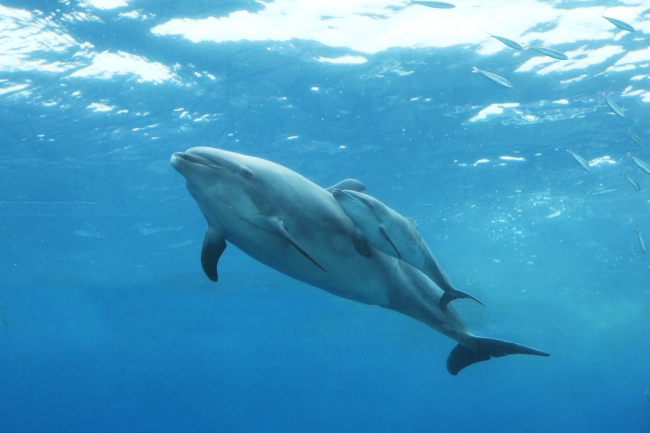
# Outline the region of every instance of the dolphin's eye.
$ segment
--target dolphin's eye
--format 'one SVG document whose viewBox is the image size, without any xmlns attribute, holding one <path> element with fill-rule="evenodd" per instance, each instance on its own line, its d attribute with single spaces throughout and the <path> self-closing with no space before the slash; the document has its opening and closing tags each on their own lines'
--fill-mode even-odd
<svg viewBox="0 0 650 433">
<path fill-rule="evenodd" d="M 244 170 L 244 175 L 249 178 L 252 178 L 253 176 L 253 175 L 252 171 L 251 171 L 247 169 Z"/>
</svg>

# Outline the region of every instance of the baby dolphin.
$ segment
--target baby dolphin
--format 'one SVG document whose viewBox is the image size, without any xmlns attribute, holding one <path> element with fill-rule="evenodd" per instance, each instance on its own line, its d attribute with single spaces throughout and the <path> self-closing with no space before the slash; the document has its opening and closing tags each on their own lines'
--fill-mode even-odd
<svg viewBox="0 0 650 433">
<path fill-rule="evenodd" d="M 454 288 L 450 280 L 417 230 L 417 225 L 414 220 L 403 216 L 371 196 L 355 191 L 335 189 L 331 192 L 342 208 L 344 212 L 352 221 L 355 227 L 354 246 L 361 255 L 369 257 L 370 253 L 368 243 L 380 251 L 388 255 L 399 259 L 418 269 L 426 275 L 445 292 L 439 302 L 440 308 L 445 308 L 450 301 L 460 298 L 470 298 L 483 305 L 480 300 L 468 294 Z"/>
</svg>

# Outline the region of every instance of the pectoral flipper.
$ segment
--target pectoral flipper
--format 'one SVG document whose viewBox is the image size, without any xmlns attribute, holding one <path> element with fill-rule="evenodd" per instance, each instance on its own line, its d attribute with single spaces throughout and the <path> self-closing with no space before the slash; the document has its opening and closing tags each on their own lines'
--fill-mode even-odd
<svg viewBox="0 0 650 433">
<path fill-rule="evenodd" d="M 274 217 L 270 217 L 268 220 L 268 225 L 266 228 L 272 232 L 285 239 L 304 256 L 308 259 L 323 271 L 327 272 L 326 269 L 321 266 L 291 235 L 284 226 L 278 219 Z"/>
<path fill-rule="evenodd" d="M 217 268 L 218 262 L 222 254 L 226 247 L 225 236 L 222 230 L 208 226 L 204 239 L 201 256 L 201 262 L 203 270 L 210 280 L 217 282 L 218 280 L 218 272 Z"/>
</svg>

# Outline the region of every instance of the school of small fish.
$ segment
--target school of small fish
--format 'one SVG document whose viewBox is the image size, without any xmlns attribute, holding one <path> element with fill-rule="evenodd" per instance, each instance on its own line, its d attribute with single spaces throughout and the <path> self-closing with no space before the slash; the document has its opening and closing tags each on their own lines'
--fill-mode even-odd
<svg viewBox="0 0 650 433">
<path fill-rule="evenodd" d="M 568 56 L 561 52 L 551 48 L 536 46 L 526 45 L 528 49 L 536 51 L 542 54 L 558 60 L 568 60 Z M 477 67 L 473 67 L 472 72 L 480 73 L 501 86 L 512 88 L 512 83 L 506 79 L 494 73 L 478 69 Z M 621 118 L 625 118 L 625 110 L 618 105 L 615 101 L 602 92 L 605 102 L 613 114 Z M 487 33 L 491 37 L 499 41 L 505 45 L 516 50 L 525 50 L 524 45 L 508 38 Z M 619 29 L 630 32 L 635 32 L 634 27 L 623 21 L 614 18 L 602 16 Z M 642 171 L 650 175 L 650 165 L 641 159 L 633 155 L 627 150 L 627 154 Z M 585 171 L 591 172 L 589 163 L 586 159 L 569 149 L 571 155 Z M 628 133 L 632 142 L 640 147 L 644 147 L 645 143 L 639 136 L 632 132 L 630 126 Z M 635 179 L 623 172 L 621 176 L 625 178 L 632 186 L 637 191 L 641 192 L 641 186 Z M 639 243 L 643 252 L 647 252 L 646 245 L 637 227 L 636 232 Z M 422 4 L 430 2 L 428 2 L 416 2 Z"/>
<path fill-rule="evenodd" d="M 568 56 L 560 51 L 545 47 L 527 45 L 528 49 L 536 51 L 542 54 L 558 60 L 568 60 Z M 479 69 L 473 65 L 472 72 L 481 74 L 496 83 L 504 87 L 512 88 L 513 84 L 506 79 L 494 73 Z M 625 118 L 625 110 L 618 105 L 615 101 L 602 92 L 602 95 L 613 114 L 621 118 Z M 441 2 L 427 1 L 417 1 L 413 0 L 411 3 L 439 9 L 450 9 L 455 7 L 453 4 Z M 491 37 L 511 48 L 517 50 L 523 50 L 526 48 L 521 44 L 508 38 L 487 33 Z M 635 32 L 634 27 L 623 21 L 614 18 L 602 16 L 608 21 L 619 29 L 629 32 Z M 650 165 L 641 159 L 633 155 L 627 150 L 627 156 L 631 158 L 636 165 L 644 172 L 650 175 Z M 589 163 L 586 159 L 569 149 L 569 151 L 574 158 L 585 171 L 591 172 Z M 630 127 L 628 131 L 631 141 L 640 147 L 644 147 L 645 143 L 640 137 L 632 132 Z M 641 186 L 635 179 L 624 173 L 620 175 L 625 178 L 632 186 L 637 191 L 641 192 Z M 643 252 L 647 252 L 645 243 L 637 227 L 636 232 L 639 243 Z"/>
<path fill-rule="evenodd" d="M 546 47 L 526 45 L 528 49 L 561 61 L 568 60 L 568 56 L 561 52 L 551 48 Z M 479 73 L 500 85 L 507 88 L 512 88 L 513 84 L 506 79 L 494 73 L 479 69 L 473 65 L 472 72 Z M 621 107 L 603 91 L 602 94 L 606 104 L 614 115 L 621 118 L 625 118 L 625 110 Z M 524 50 L 525 46 L 515 41 L 508 38 L 487 33 L 491 37 L 497 40 L 512 49 L 517 50 Z M 428 1 L 418 1 L 412 0 L 411 4 L 418 4 L 432 8 L 443 9 L 450 9 L 456 7 L 452 4 L 440 2 Z M 602 16 L 608 21 L 619 29 L 629 32 L 635 32 L 635 28 L 631 25 L 615 18 Z M 650 165 L 638 157 L 632 155 L 628 150 L 627 155 L 640 170 L 650 175 Z M 568 151 L 582 168 L 587 172 L 591 172 L 590 164 L 586 159 L 569 149 Z M 639 147 L 645 147 L 645 143 L 639 136 L 632 132 L 631 127 L 628 127 L 628 133 L 631 141 Z M 637 236 L 639 245 L 643 253 L 647 253 L 647 246 L 637 225 L 634 232 Z M 621 177 L 625 178 L 637 192 L 641 192 L 641 185 L 634 179 L 625 173 L 621 173 Z M 646 390 L 645 396 L 650 401 L 650 390 Z"/>
<path fill-rule="evenodd" d="M 542 54 L 558 60 L 568 60 L 568 56 L 560 51 L 546 47 L 526 45 L 528 49 L 536 51 Z M 472 72 L 481 74 L 496 83 L 504 87 L 512 88 L 513 84 L 506 79 L 494 73 L 479 69 L 473 65 Z M 602 92 L 605 102 L 613 114 L 621 118 L 625 118 L 625 110 L 618 105 L 615 101 Z M 455 8 L 455 5 L 448 3 L 433 1 L 420 1 L 412 0 L 410 3 L 440 9 L 450 9 Z M 505 45 L 515 50 L 525 50 L 524 45 L 505 37 L 494 35 L 488 32 L 487 34 Z M 602 16 L 608 21 L 619 29 L 629 32 L 635 32 L 635 28 L 631 25 L 615 18 Z M 631 158 L 636 165 L 644 172 L 650 175 L 650 165 L 641 159 L 633 155 L 627 150 L 627 156 Z M 569 151 L 574 158 L 585 171 L 591 172 L 589 163 L 586 159 L 569 149 Z M 628 131 L 631 141 L 640 147 L 644 147 L 645 143 L 640 137 L 632 132 L 630 127 Z M 637 191 L 641 192 L 641 186 L 635 179 L 624 173 L 620 175 L 625 178 L 632 186 Z M 639 243 L 643 252 L 647 252 L 645 243 L 637 227 L 635 232 L 638 237 Z"/>
</svg>

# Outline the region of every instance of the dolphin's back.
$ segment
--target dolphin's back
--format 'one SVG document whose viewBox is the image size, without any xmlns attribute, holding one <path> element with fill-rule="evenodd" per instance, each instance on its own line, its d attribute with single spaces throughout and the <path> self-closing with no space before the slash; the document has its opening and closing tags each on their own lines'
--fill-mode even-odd
<svg viewBox="0 0 650 433">
<path fill-rule="evenodd" d="M 449 278 L 419 233 L 415 221 L 405 217 L 372 196 L 358 192 L 349 192 L 335 194 L 345 213 L 353 221 L 356 231 L 376 248 L 386 254 L 396 258 L 418 269 L 426 275 L 440 288 L 445 292 L 439 302 L 441 307 L 445 308 L 451 300 L 462 298 L 469 298 L 484 304 L 473 296 L 457 289 L 453 286 Z M 363 248 L 356 248 L 361 255 L 365 255 L 365 244 Z"/>
</svg>

